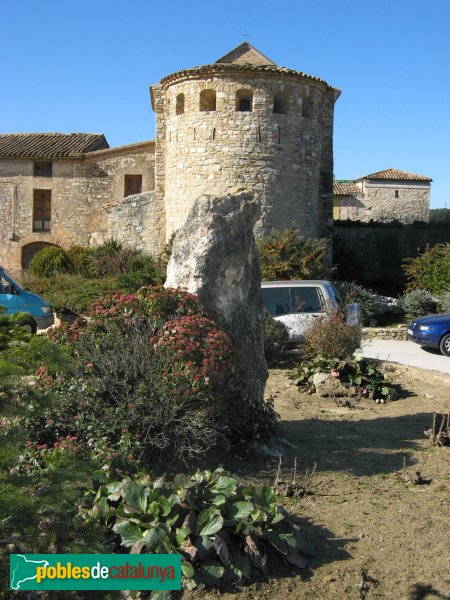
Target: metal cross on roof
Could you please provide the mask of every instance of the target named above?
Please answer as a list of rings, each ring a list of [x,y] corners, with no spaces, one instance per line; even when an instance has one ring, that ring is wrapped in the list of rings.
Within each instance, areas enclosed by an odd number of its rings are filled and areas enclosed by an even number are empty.
[[[247,41],[247,38],[252,36],[248,33],[244,31],[244,35],[243,33],[242,36],[244,39],[244,41]]]

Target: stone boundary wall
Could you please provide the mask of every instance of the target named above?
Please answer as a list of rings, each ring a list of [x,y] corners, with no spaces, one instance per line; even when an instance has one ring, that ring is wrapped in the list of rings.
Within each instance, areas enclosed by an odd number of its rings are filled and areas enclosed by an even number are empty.
[[[375,339],[394,340],[398,340],[407,341],[407,327],[390,328],[386,328],[364,327],[362,330],[362,334],[364,339]]]
[[[103,207],[107,215],[108,227],[108,236],[113,237],[126,246],[133,246],[149,254],[155,255],[157,250],[157,236],[155,230],[155,224],[157,216],[154,191],[152,191],[127,197]]]
[[[410,257],[414,258],[424,251],[428,245],[433,246],[439,243],[450,242],[450,226],[446,224],[437,224],[418,222],[411,224],[402,224],[398,222],[384,223],[374,222],[364,223],[357,221],[336,221],[333,227],[333,262],[337,269],[337,279],[352,280],[390,296],[396,296],[403,291],[403,287],[405,282],[402,267],[403,260]]]

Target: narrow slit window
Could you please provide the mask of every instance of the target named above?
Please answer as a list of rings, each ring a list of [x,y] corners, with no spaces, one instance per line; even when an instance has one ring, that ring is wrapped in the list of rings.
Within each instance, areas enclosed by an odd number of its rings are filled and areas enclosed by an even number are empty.
[[[395,190],[394,195],[395,198],[399,198],[399,191],[397,190]]]
[[[314,109],[314,102],[312,98],[307,97],[303,99],[302,108],[302,116],[306,118],[310,119],[313,117]]]
[[[200,92],[200,103],[199,105],[200,111],[204,111],[208,112],[216,110],[216,94],[215,90],[207,89]]]
[[[176,115],[179,115],[184,114],[185,108],[185,96],[182,92],[176,96]]]
[[[33,192],[33,232],[47,232],[51,230],[51,190],[43,190],[35,189]]]
[[[251,90],[246,89],[244,90],[239,90],[236,94],[236,111],[241,112],[252,112],[253,98],[253,94]]]

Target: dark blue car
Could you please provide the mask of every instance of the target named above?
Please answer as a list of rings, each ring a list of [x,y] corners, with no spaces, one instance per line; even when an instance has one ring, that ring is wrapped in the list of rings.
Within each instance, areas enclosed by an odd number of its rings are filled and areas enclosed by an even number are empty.
[[[439,349],[441,353],[450,358],[450,314],[442,314],[440,315],[431,315],[415,319],[409,326],[408,331],[408,338],[424,347]]]

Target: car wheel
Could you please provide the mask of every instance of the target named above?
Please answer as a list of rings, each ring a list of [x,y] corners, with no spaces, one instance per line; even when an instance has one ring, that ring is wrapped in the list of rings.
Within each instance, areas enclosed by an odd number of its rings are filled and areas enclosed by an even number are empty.
[[[441,353],[446,356],[450,358],[450,333],[446,333],[441,339],[439,348]]]
[[[35,334],[37,333],[37,325],[34,320],[24,324],[23,327],[28,333]]]

